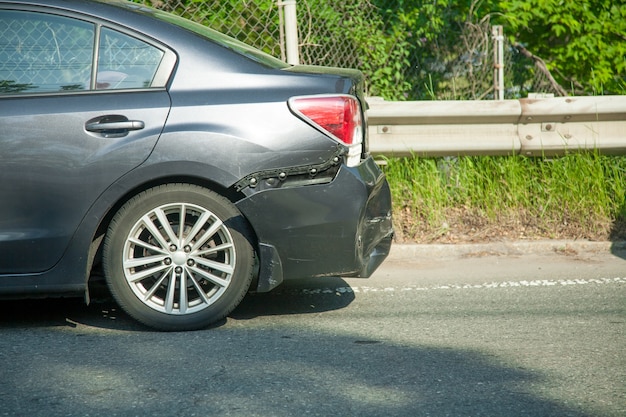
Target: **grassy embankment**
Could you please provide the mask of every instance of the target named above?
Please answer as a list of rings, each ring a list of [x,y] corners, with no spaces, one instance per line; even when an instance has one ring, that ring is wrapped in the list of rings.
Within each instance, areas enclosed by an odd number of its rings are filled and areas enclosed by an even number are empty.
[[[523,239],[561,239],[624,240],[626,236],[626,156],[606,156],[595,153],[574,153],[563,157],[549,158],[530,158],[519,156],[497,157],[419,158],[389,158],[384,168],[391,186],[394,205],[394,220],[398,242],[441,243],[472,242]]]

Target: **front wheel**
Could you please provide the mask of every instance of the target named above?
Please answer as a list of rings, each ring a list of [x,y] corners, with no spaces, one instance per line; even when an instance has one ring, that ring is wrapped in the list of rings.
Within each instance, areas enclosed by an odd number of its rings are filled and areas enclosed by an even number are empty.
[[[149,189],[128,201],[113,218],[105,239],[103,254],[103,263],[106,280],[114,298],[127,313],[142,323],[160,330],[190,330],[203,328],[223,318],[237,306],[245,295],[254,275],[255,255],[246,221],[232,203],[219,195],[202,187],[186,184],[169,184]]]

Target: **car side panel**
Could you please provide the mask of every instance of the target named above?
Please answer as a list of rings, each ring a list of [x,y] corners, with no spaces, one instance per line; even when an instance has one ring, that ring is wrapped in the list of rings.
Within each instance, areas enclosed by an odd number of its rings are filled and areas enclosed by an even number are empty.
[[[17,97],[0,99],[3,111],[0,117],[0,167],[0,274],[12,274],[42,272],[53,267],[61,258],[78,226],[93,203],[109,185],[145,160],[159,137],[169,111],[170,101],[166,91],[125,93],[99,93],[68,95]],[[109,137],[105,134],[88,132],[85,128],[87,121],[107,115],[122,115],[129,119],[142,121],[145,125],[143,129],[132,131],[121,137]]]

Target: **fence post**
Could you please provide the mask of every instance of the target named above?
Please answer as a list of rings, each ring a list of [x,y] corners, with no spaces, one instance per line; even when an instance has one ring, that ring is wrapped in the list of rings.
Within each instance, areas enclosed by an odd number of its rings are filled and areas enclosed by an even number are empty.
[[[494,42],[494,99],[499,100],[504,100],[504,58],[503,60],[504,52],[504,45],[503,26],[497,25],[492,27],[492,35]]]
[[[281,0],[278,5],[283,7],[285,26],[285,38],[287,63],[294,65],[299,65],[299,46],[297,25],[296,6],[296,0]]]

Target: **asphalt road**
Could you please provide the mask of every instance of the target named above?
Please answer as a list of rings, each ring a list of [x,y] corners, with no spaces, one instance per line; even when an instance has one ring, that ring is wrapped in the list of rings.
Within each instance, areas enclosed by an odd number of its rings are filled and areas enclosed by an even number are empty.
[[[452,254],[410,251],[391,258],[371,279],[320,279],[284,286],[274,293],[250,295],[230,317],[210,330],[182,333],[157,333],[137,325],[104,296],[87,308],[78,300],[1,301],[0,311],[0,415],[47,416],[413,416],[626,416],[626,255],[565,247],[540,254],[479,248]]]

